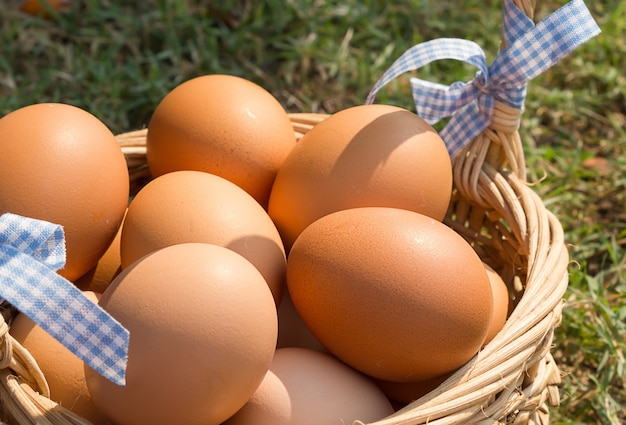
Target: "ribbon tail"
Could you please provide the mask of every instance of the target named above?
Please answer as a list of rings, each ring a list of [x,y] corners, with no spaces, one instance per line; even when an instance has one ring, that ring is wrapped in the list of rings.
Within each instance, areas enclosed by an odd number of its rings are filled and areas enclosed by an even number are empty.
[[[11,246],[18,247],[21,252],[33,257],[55,271],[64,267],[66,260],[66,252],[63,226],[45,221],[31,218],[25,219],[25,217],[10,213],[5,213],[0,216],[0,245],[7,244]]]
[[[600,33],[600,29],[587,8],[583,0],[573,0],[546,17],[530,30],[518,38],[508,47],[501,52],[488,69],[494,83],[503,87],[520,87],[546,70],[561,60],[575,49]]]
[[[26,315],[97,372],[118,385],[125,385],[129,338],[129,331],[99,306],[88,298],[73,284],[40,262],[9,245],[1,245],[0,250],[0,289],[3,297],[20,311]]]
[[[513,0],[505,0],[503,14],[503,34],[506,46],[508,46],[515,42],[520,37],[532,30],[535,24],[515,3]]]

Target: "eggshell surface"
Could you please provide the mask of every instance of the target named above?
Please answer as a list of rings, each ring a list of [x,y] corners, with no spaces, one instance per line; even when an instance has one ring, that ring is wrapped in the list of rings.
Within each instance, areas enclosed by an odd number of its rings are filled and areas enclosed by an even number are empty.
[[[121,235],[121,263],[123,268],[152,251],[179,243],[200,242],[224,246],[242,255],[258,268],[271,290],[277,305],[280,301],[285,285],[286,259],[283,244],[277,229],[266,211],[245,191],[233,183],[223,178],[209,173],[197,171],[176,171],[155,178],[140,191],[130,204]]]
[[[452,372],[441,376],[436,377],[420,381],[412,382],[398,382],[375,380],[376,384],[380,387],[384,394],[391,400],[405,404],[407,404],[420,398],[439,387],[442,383],[452,375]]]
[[[125,158],[113,134],[101,121],[87,111],[67,104],[46,103],[27,106],[14,111],[0,119],[0,214],[7,212],[47,221],[63,226],[66,240],[66,266],[58,273],[72,281],[83,275],[94,266],[107,249],[117,233],[128,203],[129,189],[129,177]]]
[[[24,314],[20,313],[16,316],[11,324],[10,333],[19,343],[23,345],[34,358],[44,374],[50,390],[50,398],[57,403],[90,421],[95,425],[109,425],[107,421],[94,405],[86,383],[84,365],[83,361]],[[100,295],[90,291],[85,291],[84,295],[97,304]]]
[[[305,229],[296,241],[288,258],[287,275],[288,289],[296,309],[309,329],[330,352],[359,371],[378,379],[400,382],[412,382],[434,378],[456,369],[471,359],[482,346],[491,320],[493,306],[490,284],[481,260],[469,244],[459,235],[439,221],[412,211],[382,207],[364,207],[339,211],[320,218]]]
[[[217,425],[232,415],[244,405],[260,384],[268,369],[274,353],[277,335],[277,316],[272,296],[262,276],[254,266],[234,251],[219,246],[199,243],[190,243],[170,246],[149,254],[125,269],[103,293],[100,305],[130,331],[130,339],[126,378],[126,386],[118,386],[86,366],[87,383],[95,404],[114,424],[121,425],[166,424]]]
[[[285,157],[295,144],[295,134],[287,113],[273,95],[257,84],[242,78],[230,75],[215,74],[196,77],[181,84],[168,93],[157,106],[148,126],[147,143],[147,160],[151,172],[154,177],[176,170],[195,170],[209,172],[223,177],[237,184],[249,193],[262,205],[266,207],[273,180]]]
[[[93,268],[74,282],[77,287],[84,291],[93,291],[101,294],[121,271],[121,263],[120,246],[122,226],[120,227],[109,247],[98,261],[95,267]]]
[[[225,425],[336,425],[353,424],[357,419],[367,424],[394,413],[390,403],[381,391],[370,379],[355,371],[328,354],[302,348],[283,348],[277,350],[269,370],[260,386],[245,406],[227,421]]]
[[[383,206],[409,209],[442,221],[450,202],[452,183],[452,172],[450,158],[442,139],[432,127],[414,113],[394,106],[373,104],[356,106],[342,110],[330,116],[307,132],[287,156],[275,179],[270,196],[268,211],[280,232],[288,250],[303,229],[317,219],[329,213],[343,209],[367,206]]]
[[[491,285],[492,291],[493,304],[494,306],[492,318],[488,333],[485,340],[485,344],[489,343],[500,331],[504,326],[508,317],[508,313],[510,302],[510,298],[507,285],[505,283],[498,273],[491,267],[485,263],[484,264]]]

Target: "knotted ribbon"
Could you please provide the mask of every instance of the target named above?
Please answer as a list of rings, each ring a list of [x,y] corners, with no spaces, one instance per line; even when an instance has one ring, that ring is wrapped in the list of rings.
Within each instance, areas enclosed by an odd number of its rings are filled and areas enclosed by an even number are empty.
[[[554,65],[580,45],[600,33],[599,28],[582,0],[573,0],[542,20],[536,25],[510,0],[505,0],[503,16],[503,35],[507,47],[500,52],[492,64],[487,66],[485,52],[475,43],[467,40],[448,38],[436,39],[415,45],[398,58],[379,80],[368,95],[366,103],[373,103],[376,95],[383,86],[403,73],[418,69],[434,61],[445,59],[459,60],[475,66],[478,70],[473,80],[467,83],[456,82],[448,86],[412,77],[410,81],[417,114],[432,125],[447,117],[451,117],[440,132],[451,156],[471,141],[490,124],[496,100],[515,108],[522,109],[526,95],[526,83]]]
[[[96,371],[118,385],[125,385],[126,365],[128,355],[129,331],[99,306],[88,298],[72,283],[55,272],[65,266],[66,259],[65,238],[62,226],[45,221],[33,219],[9,213],[0,215],[0,296],[26,315]]]

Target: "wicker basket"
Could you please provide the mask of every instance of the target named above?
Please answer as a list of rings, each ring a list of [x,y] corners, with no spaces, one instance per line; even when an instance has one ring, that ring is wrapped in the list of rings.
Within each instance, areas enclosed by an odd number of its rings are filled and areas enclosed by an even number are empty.
[[[469,362],[434,390],[388,417],[379,421],[374,425],[429,424],[545,424],[549,422],[549,406],[559,405],[560,374],[551,354],[554,329],[560,324],[562,300],[568,284],[568,255],[560,223],[526,182],[526,169],[522,145],[518,132],[522,111],[498,103],[491,125],[453,159],[454,186],[452,200],[445,222],[470,242],[483,260],[494,268],[508,285],[516,306],[502,331]],[[17,424],[89,424],[47,398],[48,391],[45,379],[30,355],[6,333],[8,326],[0,320],[0,419]],[[127,159],[131,182],[131,190],[135,192],[150,179],[146,163],[146,129],[118,135],[118,141]],[[296,135],[300,137],[327,116],[322,114],[290,114]],[[518,7],[532,18],[534,7],[528,0],[514,0]],[[10,320],[10,312],[4,319]]]

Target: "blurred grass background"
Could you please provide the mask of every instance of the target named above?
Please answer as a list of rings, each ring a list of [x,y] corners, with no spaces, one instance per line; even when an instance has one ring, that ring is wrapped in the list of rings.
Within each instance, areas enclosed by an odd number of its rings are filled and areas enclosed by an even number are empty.
[[[42,102],[64,102],[89,110],[117,133],[145,127],[156,105],[169,90],[187,79],[207,73],[228,73],[251,79],[273,93],[289,112],[331,112],[363,102],[373,84],[399,55],[415,43],[439,37],[458,37],[476,41],[486,52],[490,62],[496,55],[500,39],[502,0],[397,0],[393,2],[378,0],[288,0],[203,2],[188,0],[146,0],[139,2],[74,0],[66,13],[53,13],[49,20],[19,12],[19,1],[5,0],[0,5],[0,116],[25,105]],[[530,182],[562,222],[572,257],[570,287],[567,293],[562,327],[557,330],[554,354],[564,374],[561,406],[553,410],[553,421],[566,424],[626,424],[625,340],[626,336],[626,108],[626,3],[622,0],[598,0],[587,4],[604,32],[530,83],[521,132],[525,144]],[[444,83],[471,80],[474,69],[444,60],[420,69],[420,77]],[[406,78],[398,78],[377,99],[414,110]],[[566,0],[538,0],[538,19],[565,4]]]

